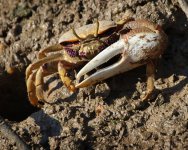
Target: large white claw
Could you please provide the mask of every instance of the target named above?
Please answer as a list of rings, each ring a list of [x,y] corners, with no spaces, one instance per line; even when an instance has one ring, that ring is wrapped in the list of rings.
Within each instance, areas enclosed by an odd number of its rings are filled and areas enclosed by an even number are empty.
[[[160,53],[160,44],[161,46],[160,40],[161,36],[157,33],[153,32],[148,31],[150,32],[142,32],[135,34],[131,36],[126,40],[122,38],[118,41],[108,47],[101,52],[83,67],[77,75],[76,77],[78,80],[82,76],[109,60],[115,56],[119,54],[121,54],[121,59],[117,62],[113,64],[112,65],[99,70],[85,79],[80,83],[77,84],[76,87],[77,88],[85,87],[113,76],[130,70],[135,68],[146,63],[147,59],[152,59],[158,56],[158,53]]]
[[[112,65],[99,70],[95,73],[90,76],[81,82],[76,85],[76,88],[87,87],[85,86],[91,85],[97,82],[101,81],[110,77],[127,71],[133,68],[134,65],[129,63],[129,62],[128,58],[126,54],[124,55],[123,51],[127,48],[127,44],[122,39],[120,40],[108,47],[91,60],[90,62],[83,67],[77,75],[77,79],[78,79],[83,75],[87,73],[97,67],[106,62],[115,56],[119,54],[122,54],[122,58],[116,63]],[[137,64],[135,67],[138,66]]]

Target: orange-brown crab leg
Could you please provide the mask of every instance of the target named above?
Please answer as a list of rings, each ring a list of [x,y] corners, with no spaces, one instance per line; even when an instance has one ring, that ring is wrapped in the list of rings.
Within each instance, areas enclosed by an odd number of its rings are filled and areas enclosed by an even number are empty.
[[[46,72],[45,71],[43,68],[44,67],[40,67],[37,71],[33,72],[29,77],[27,81],[27,91],[30,103],[35,106],[38,105],[38,100],[42,100],[44,99],[43,96],[43,86],[44,82],[43,78],[48,75],[53,73],[57,72],[57,68],[56,70],[54,69],[53,71],[50,67],[50,71]]]
[[[63,55],[59,54],[54,55],[44,58],[40,60],[39,60],[33,64],[31,64],[27,67],[26,72],[26,76],[27,90],[29,99],[31,103],[32,104],[36,106],[38,103],[38,97],[39,99],[43,97],[44,96],[40,96],[42,95],[41,88],[42,90],[43,78],[44,76],[42,72],[42,69],[40,68],[39,67],[46,63],[62,60],[62,56]],[[36,90],[37,87],[37,92]]]
[[[61,44],[57,44],[46,48],[39,51],[38,55],[38,59],[41,59],[47,56],[45,55],[50,52],[54,52],[58,51],[63,50],[63,46]]]
[[[146,94],[142,99],[143,101],[149,99],[151,95],[154,90],[154,85],[155,71],[155,66],[153,62],[154,61],[149,61],[146,67],[146,71],[147,81],[147,87]]]
[[[49,56],[39,60],[33,64],[29,65],[27,69],[26,70],[26,76],[28,93],[31,104],[36,105],[38,104],[38,100],[42,100],[43,98],[43,85],[44,83],[43,78],[53,72],[54,73],[58,71],[59,74],[63,83],[66,85],[69,90],[73,92],[75,91],[75,87],[72,81],[67,75],[67,68],[71,68],[66,66],[60,61],[64,60],[63,54],[55,54],[51,56]],[[46,64],[49,66],[48,69],[44,70],[43,65]],[[51,63],[56,63],[54,62],[59,62],[58,65],[58,69],[56,69],[55,70],[55,65],[56,67],[57,68],[57,64],[53,64]],[[51,70],[49,73],[48,70]],[[50,67],[50,63],[52,64]],[[54,67],[52,67],[53,65]],[[35,81],[35,85],[34,83]]]
[[[39,101],[40,100],[44,100],[43,92],[44,78],[44,77],[54,73],[57,73],[57,63],[47,63],[49,64],[45,64],[39,68],[36,74],[35,82],[36,90],[36,95]]]
[[[74,83],[73,85],[73,81],[67,76],[67,72],[66,67],[62,62],[59,62],[58,65],[58,72],[60,77],[62,81],[69,90],[69,91],[74,92],[75,92],[76,89]]]
[[[53,73],[56,73],[58,71],[60,77],[65,86],[69,89],[69,91],[73,92],[75,91],[75,87],[73,83],[72,84],[72,80],[67,76],[67,72],[66,67],[61,61],[59,62],[58,63],[58,69],[55,68],[57,68],[57,63],[55,64],[50,65],[49,64],[47,69],[43,69],[45,68],[43,66],[39,68],[36,74],[35,82],[36,90],[36,95],[38,99],[39,100],[43,100],[44,98],[43,93],[44,77]],[[53,67],[53,65],[55,65],[56,67]]]
[[[32,72],[33,70],[37,69],[41,66],[46,63],[57,61],[59,61],[63,60],[63,54],[56,54],[49,56],[39,60],[34,63],[29,65],[26,70],[26,80],[27,80],[29,76]]]
[[[36,71],[30,75],[26,83],[28,96],[30,103],[35,106],[38,104],[38,97],[37,99],[35,92],[36,94],[35,85],[34,83],[35,79]]]
[[[44,79],[43,81],[44,76],[42,67],[40,67],[37,72],[36,75],[35,83],[36,91],[36,95],[38,100],[43,100],[44,98],[43,93],[43,89]]]

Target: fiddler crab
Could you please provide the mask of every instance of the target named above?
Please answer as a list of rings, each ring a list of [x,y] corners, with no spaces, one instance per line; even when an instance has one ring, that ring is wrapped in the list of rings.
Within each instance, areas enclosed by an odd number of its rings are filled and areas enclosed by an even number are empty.
[[[76,89],[86,87],[113,76],[133,69],[139,66],[146,64],[147,84],[147,92],[143,99],[148,99],[154,89],[154,75],[155,73],[154,60],[158,58],[166,48],[168,40],[166,35],[159,25],[157,25],[145,19],[138,19],[128,18],[130,19],[125,19],[116,23],[112,21],[97,21],[97,23],[85,25],[79,28],[70,30],[62,35],[59,40],[59,43],[39,51],[37,61],[29,65],[26,70],[26,79],[28,96],[31,104],[37,106],[39,100],[44,100],[43,91],[44,77],[54,73],[58,72],[61,79],[64,84],[70,91],[74,92]],[[85,65],[78,73],[76,76],[78,82],[81,78],[81,77],[110,60],[117,55],[120,55],[119,61],[109,66],[100,69],[86,78],[81,82],[76,84],[71,80],[67,73],[69,69],[73,69],[79,66]]]

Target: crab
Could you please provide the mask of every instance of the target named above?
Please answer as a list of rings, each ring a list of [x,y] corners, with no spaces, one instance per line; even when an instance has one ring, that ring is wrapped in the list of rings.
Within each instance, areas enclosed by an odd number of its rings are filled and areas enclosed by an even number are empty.
[[[147,65],[146,68],[147,81],[146,94],[141,98],[141,102],[147,100],[152,97],[151,96],[154,89],[155,65],[155,60],[159,58],[163,53],[167,46],[168,40],[167,36],[159,25],[153,23],[147,20],[143,19],[137,19],[137,20],[126,22],[128,23],[124,24],[123,30],[120,31],[120,39],[116,42],[112,44],[97,55],[82,68],[78,73],[76,77],[77,80],[80,80],[81,77],[89,72],[107,62],[119,54],[120,59],[112,65],[101,68],[86,78],[75,86],[77,88],[82,88],[96,83],[116,75],[133,69],[142,65]]]
[[[113,76],[133,69],[142,65],[147,65],[146,69],[147,79],[147,91],[143,99],[144,100],[148,99],[151,95],[154,89],[154,82],[155,68],[154,61],[160,57],[167,46],[168,38],[160,26],[144,19],[138,19],[128,18],[116,23],[112,21],[100,21],[95,24],[91,24],[83,26],[77,29],[73,29],[63,34],[59,39],[59,43],[39,51],[38,60],[32,64],[29,65],[26,70],[26,79],[28,96],[31,104],[37,106],[39,100],[44,100],[43,93],[43,85],[44,83],[43,78],[50,74],[58,72],[61,79],[64,84],[70,91],[75,92],[76,89],[89,86]],[[102,68],[79,83],[75,85],[68,75],[67,73],[69,69],[73,69],[79,66],[86,64],[79,72],[76,76],[77,82],[84,75],[108,61],[116,55],[122,55],[118,62],[105,68]]]
[[[35,106],[38,106],[38,101],[44,100],[43,91],[44,77],[54,73],[58,72],[61,79],[65,86],[72,92],[76,90],[75,86],[73,82],[70,78],[67,73],[69,69],[73,69],[77,67],[85,64],[89,61],[100,52],[107,47],[119,39],[119,35],[118,31],[122,28],[125,23],[133,19],[128,18],[120,21],[116,23],[112,21],[97,21],[96,23],[85,25],[79,28],[70,30],[62,35],[59,40],[58,44],[51,46],[39,51],[38,56],[38,60],[27,67],[26,72],[26,79],[27,91],[30,103]]]

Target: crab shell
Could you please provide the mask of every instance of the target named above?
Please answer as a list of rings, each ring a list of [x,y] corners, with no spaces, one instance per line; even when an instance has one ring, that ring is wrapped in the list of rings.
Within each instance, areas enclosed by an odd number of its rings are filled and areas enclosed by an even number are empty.
[[[91,24],[85,25],[79,28],[75,29],[76,32],[79,36],[80,37],[84,39],[85,39],[89,36],[92,35],[92,36],[96,34],[97,25],[95,23]],[[72,30],[69,30],[60,37],[59,41],[60,45],[62,43],[71,42],[75,42],[80,40],[73,34]],[[112,21],[99,21],[99,26],[98,33],[99,35],[110,29],[115,28],[117,25]]]

